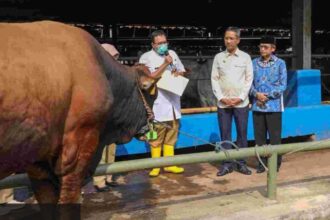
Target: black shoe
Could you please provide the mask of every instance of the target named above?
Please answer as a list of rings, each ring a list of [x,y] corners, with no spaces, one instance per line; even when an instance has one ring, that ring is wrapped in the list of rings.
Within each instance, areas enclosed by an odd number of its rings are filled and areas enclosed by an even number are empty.
[[[233,172],[233,168],[232,167],[224,166],[226,167],[222,167],[217,174],[217,176],[223,176]]]
[[[256,173],[262,173],[266,171],[264,167],[265,166],[259,165],[256,170]]]
[[[238,172],[243,174],[246,175],[251,175],[252,174],[251,170],[248,169],[246,165],[238,165],[237,170]]]
[[[280,168],[281,165],[278,165],[277,168],[277,172],[279,172]]]
[[[108,182],[110,181],[105,181],[106,185],[110,187],[116,187],[120,184],[118,182],[114,181]]]
[[[81,194],[85,194],[84,195],[97,193],[97,191],[95,187],[92,182],[90,182],[84,186],[81,191]]]
[[[110,188],[109,186],[99,187],[96,185],[94,185],[95,188],[97,192],[107,192],[111,189]]]

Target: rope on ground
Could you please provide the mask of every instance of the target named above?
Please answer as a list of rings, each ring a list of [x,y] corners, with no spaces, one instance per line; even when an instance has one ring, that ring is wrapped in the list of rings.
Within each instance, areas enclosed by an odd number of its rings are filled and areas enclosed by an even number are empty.
[[[162,125],[167,128],[172,129],[170,130],[174,130],[184,135],[196,140],[205,144],[208,144],[215,147],[215,148],[219,147],[217,145],[212,143],[208,141],[193,135],[179,130],[180,129],[176,129],[169,125],[163,122],[157,121],[159,120],[154,120],[154,122],[155,122]],[[226,151],[226,149],[223,149],[220,145],[221,150]]]
[[[180,131],[179,129],[175,129],[171,126],[165,123],[154,119],[154,122],[161,124],[170,129],[177,131],[182,134],[196,140],[201,142],[215,147],[215,150],[217,153],[221,151],[221,149],[224,153],[227,159],[237,164],[240,164],[237,160],[233,159],[231,159],[227,150],[228,149],[223,148],[222,145],[222,144],[226,143],[231,145],[239,151],[240,148],[234,143],[230,141],[221,141],[214,144],[208,141],[198,137],[190,134],[186,132]],[[255,146],[255,153],[257,158],[260,163],[265,169],[267,171],[268,171],[268,167],[264,164],[257,150],[257,147],[259,146]],[[288,155],[302,151],[306,149],[307,147],[308,146],[296,149],[282,155]],[[268,157],[270,153],[267,149],[267,145],[263,145],[265,151],[265,155],[268,155]],[[316,145],[320,143],[315,143],[311,146]]]
[[[302,147],[300,148],[298,148],[287,153],[281,155],[285,156],[283,155],[289,155],[295,153],[297,153],[303,151],[307,148],[311,146],[314,146],[319,144],[323,142],[322,140],[321,142],[315,143],[311,143],[311,145]],[[259,152],[258,154],[257,147],[259,146],[255,146],[255,151],[258,159],[261,164],[265,169],[266,170],[268,171],[268,167],[265,165],[260,157]],[[269,152],[267,152],[267,145],[263,145],[263,146],[265,150],[265,154],[267,155],[271,153]],[[326,141],[325,139],[324,141]]]
[[[329,94],[330,94],[330,90],[329,89],[325,84],[325,83],[322,82],[321,84],[324,90]]]
[[[311,143],[311,145],[302,147],[300,148],[295,149],[287,153],[283,154],[282,155],[282,156],[300,152],[306,150],[304,149],[311,147],[309,146],[314,146],[319,144],[327,140],[323,140],[323,141],[315,143]],[[257,147],[259,146],[255,146],[255,152],[258,159],[262,166],[268,171],[268,168],[267,167],[263,162],[258,152],[257,151]],[[271,153],[268,151],[267,153],[267,145],[263,145],[264,149],[265,149],[265,153],[266,155],[270,155]]]
[[[317,145],[322,143],[328,140],[322,140],[316,143],[311,143],[311,145],[299,148],[296,149],[282,155],[288,155],[299,152],[303,151],[308,147]]]
[[[269,168],[268,170],[268,168],[263,162],[257,150],[258,145],[257,147],[257,145],[254,147],[257,158],[259,162],[264,168],[268,173]],[[265,155],[267,155],[267,145],[263,145],[265,151]]]
[[[215,151],[218,153],[221,149],[223,151],[227,159],[239,165],[241,164],[236,160],[235,159],[231,159],[227,150],[221,146],[226,143],[232,145],[235,149],[239,151],[240,148],[234,143],[230,141],[221,141],[214,144],[210,142],[193,135],[190,134],[179,130],[180,129],[175,129],[171,126],[165,123],[161,122],[157,120],[153,120],[157,123],[161,124],[170,129],[175,130],[184,135],[196,140],[215,147]],[[258,150],[255,150],[257,159],[268,172],[268,169],[266,165],[264,164],[257,151]],[[267,152],[266,146],[264,146],[265,148],[265,152]]]
[[[154,122],[161,124],[167,128],[174,130],[186,136],[201,142],[215,147],[215,151],[218,152],[221,150],[223,151],[225,155],[228,160],[240,165],[240,164],[237,160],[233,159],[231,159],[227,150],[228,149],[223,148],[222,144],[226,143],[231,145],[237,150],[239,150],[239,147],[234,143],[230,141],[221,141],[214,144],[208,141],[193,135],[186,132],[181,131],[178,129],[176,129],[169,125],[165,123],[154,119]]]

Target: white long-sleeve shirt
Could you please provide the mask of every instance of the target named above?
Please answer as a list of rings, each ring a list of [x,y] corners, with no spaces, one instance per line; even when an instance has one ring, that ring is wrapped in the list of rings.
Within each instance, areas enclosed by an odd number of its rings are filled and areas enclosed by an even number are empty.
[[[158,88],[158,95],[154,103],[153,108],[154,115],[156,120],[161,121],[170,121],[181,118],[181,109],[180,96],[162,89]],[[158,54],[153,50],[150,50],[142,55],[140,58],[139,63],[145,64],[149,68],[150,72],[154,72],[164,63],[165,57]],[[184,72],[185,69],[177,54],[173,50],[169,50],[169,53],[173,60],[173,65],[169,65],[166,69],[172,71],[173,66],[178,72]]]
[[[219,101],[223,98],[239,98],[244,101],[234,107],[239,108],[245,107],[249,104],[249,100],[248,96],[251,86],[253,79],[253,67],[252,63],[251,58],[248,54],[238,49],[232,55],[227,51],[219,53],[215,56],[212,68],[211,78],[212,88],[213,92],[217,99],[219,108],[224,108],[229,107]]]

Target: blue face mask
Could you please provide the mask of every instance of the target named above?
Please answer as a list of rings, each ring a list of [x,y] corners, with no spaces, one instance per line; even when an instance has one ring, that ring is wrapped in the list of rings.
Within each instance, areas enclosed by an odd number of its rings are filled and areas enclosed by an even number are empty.
[[[165,55],[168,51],[168,44],[166,43],[162,44],[161,44],[157,47],[156,52],[160,55]]]

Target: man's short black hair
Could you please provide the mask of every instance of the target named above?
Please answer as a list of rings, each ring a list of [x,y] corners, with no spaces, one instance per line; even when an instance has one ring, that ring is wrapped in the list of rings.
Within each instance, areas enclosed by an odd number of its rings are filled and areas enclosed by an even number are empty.
[[[154,42],[154,39],[158,36],[165,36],[166,38],[166,33],[162,30],[156,30],[152,32],[151,35],[151,41]]]
[[[263,36],[260,40],[260,44],[271,44],[276,45],[276,39],[272,36]]]

